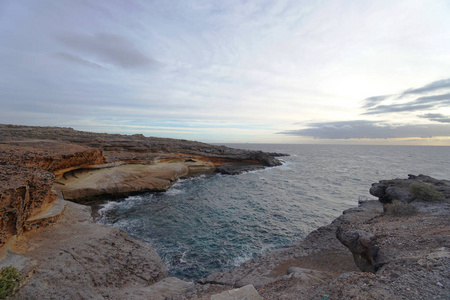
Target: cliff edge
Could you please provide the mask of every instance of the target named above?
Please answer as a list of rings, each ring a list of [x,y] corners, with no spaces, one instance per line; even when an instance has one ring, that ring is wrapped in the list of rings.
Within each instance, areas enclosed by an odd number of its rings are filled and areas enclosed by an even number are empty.
[[[146,192],[163,191],[169,188],[178,178],[216,172],[231,174],[282,164],[273,155],[259,151],[248,151],[184,140],[147,137],[140,135],[127,135],[95,133],[74,130],[70,128],[0,125],[0,248],[12,237],[20,234],[27,228],[36,227],[27,225],[27,220],[45,211],[57,198],[56,190],[61,192],[65,200],[78,201],[92,200],[98,197],[119,197]]]
[[[131,238],[120,229],[94,224],[88,207],[67,201],[63,198],[79,201],[104,196],[119,196],[136,193],[164,190],[179,178],[211,172],[233,173],[281,163],[269,153],[233,149],[189,141],[81,132],[65,128],[0,125],[0,246],[0,267],[12,265],[19,269],[23,278],[21,289],[12,297],[16,299],[205,299],[231,299],[242,296],[251,299],[302,299],[447,299],[450,292],[450,181],[436,179],[422,175],[409,175],[408,179],[383,180],[372,185],[370,193],[380,199],[361,202],[358,207],[347,210],[330,224],[311,232],[306,238],[248,261],[233,270],[213,274],[194,283],[168,277],[166,268],[154,250],[147,245]]]
[[[234,270],[213,274],[198,282],[196,292],[187,297],[205,299],[223,289],[233,289],[252,284],[264,299],[449,299],[450,289],[450,181],[436,179],[422,175],[416,176],[410,174],[408,179],[385,180],[373,184],[369,191],[380,200],[361,201],[358,207],[349,209],[331,223],[310,233],[305,239],[246,262]]]

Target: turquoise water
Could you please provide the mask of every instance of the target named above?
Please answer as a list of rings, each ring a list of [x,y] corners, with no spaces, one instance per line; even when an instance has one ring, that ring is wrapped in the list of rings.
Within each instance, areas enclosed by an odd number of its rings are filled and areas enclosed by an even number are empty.
[[[280,158],[284,161],[282,166],[232,176],[218,174],[179,181],[165,193],[152,193],[106,202],[99,211],[98,222],[122,228],[134,237],[146,242],[155,248],[168,266],[170,275],[186,279],[198,279],[216,271],[232,268],[251,258],[271,249],[278,248],[302,238],[313,230],[330,222],[344,210],[356,205],[359,197],[372,198],[368,192],[371,184],[383,179],[406,178],[408,174],[425,174],[441,179],[450,179],[450,147],[375,146],[285,145],[235,144],[231,147],[288,153],[292,156]]]

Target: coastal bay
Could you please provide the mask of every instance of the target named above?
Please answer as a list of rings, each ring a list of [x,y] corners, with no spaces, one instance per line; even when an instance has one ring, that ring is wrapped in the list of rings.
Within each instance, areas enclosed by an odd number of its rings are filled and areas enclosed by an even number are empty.
[[[398,288],[386,287],[385,282],[394,272],[409,274],[414,270],[421,276],[442,284],[443,288],[436,284],[422,294],[439,298],[447,292],[446,287],[445,270],[448,263],[448,245],[442,242],[448,235],[448,210],[446,202],[419,205],[419,215],[400,219],[384,215],[383,206],[377,201],[361,202],[360,208],[350,210],[330,224],[313,231],[305,238],[283,248],[271,251],[247,262],[233,270],[212,274],[196,283],[167,276],[166,268],[148,245],[130,238],[119,229],[93,223],[86,206],[63,202],[65,208],[58,219],[48,224],[29,224],[30,230],[22,231],[15,239],[5,238],[10,251],[5,251],[6,258],[1,262],[20,261],[30,278],[17,293],[18,299],[38,294],[40,298],[50,295],[75,295],[79,298],[118,299],[187,299],[192,298],[209,299],[215,294],[253,284],[259,294],[268,299],[308,299],[325,295],[339,295],[343,299],[358,295],[368,280],[374,283],[370,290],[373,295],[397,295],[414,296],[419,291],[414,284],[418,278],[402,281]],[[64,201],[52,188],[68,185],[88,174],[108,170],[129,173],[130,164],[136,172],[148,165],[173,166],[182,171],[167,180],[173,184],[177,178],[188,176],[188,166],[182,167],[183,163],[192,165],[202,160],[199,153],[174,153],[119,150],[117,146],[102,148],[103,159],[91,145],[79,144],[55,139],[51,141],[17,139],[2,143],[5,170],[16,175],[8,177],[15,180],[16,187],[20,187],[19,175],[30,174],[24,182],[29,183],[31,179],[49,188],[48,194],[33,192],[34,186],[25,187],[22,194],[2,193],[2,200],[15,195],[30,199],[39,194],[43,204],[37,204],[32,216],[39,215],[38,210],[58,201]],[[399,239],[406,233],[408,228],[395,229],[395,222],[409,222],[409,227],[427,231],[427,241],[422,243],[411,262],[412,269],[389,269],[393,265],[399,265],[395,255],[380,256],[383,260],[378,262],[388,266],[375,272],[362,272],[354,262],[354,254],[335,237],[338,228],[364,229],[368,233],[374,226],[376,239],[380,244],[389,246],[385,252],[389,253],[403,245],[410,247],[407,243],[412,238]],[[255,158],[263,155],[259,152],[252,152],[255,157],[241,155],[235,163],[229,154],[218,153],[209,158],[206,166],[226,164],[228,168],[234,164],[240,167],[247,166],[247,170],[258,169],[266,165],[255,163]],[[440,188],[449,184],[444,181],[429,182],[427,178],[410,178]],[[50,153],[56,146],[62,158],[54,159]],[[72,154],[60,150],[69,145],[74,148]],[[25,149],[28,155],[16,155],[19,149]],[[20,158],[20,164],[11,164],[14,157]],[[401,263],[407,254],[402,253],[397,256]],[[393,247],[392,240],[396,236],[400,242]],[[133,260],[149,262],[141,266]],[[392,232],[387,241],[383,233]],[[100,269],[93,261],[102,261]],[[51,281],[54,287],[44,289]],[[419,227],[428,222],[429,228]],[[153,159],[151,163],[143,163],[149,158]],[[74,234],[81,231],[93,234]],[[87,197],[73,197],[85,201]],[[428,274],[427,266],[434,266]],[[215,150],[205,149],[205,154]],[[100,256],[91,256],[91,251]],[[114,160],[120,156],[122,161]],[[205,168],[209,173],[212,168]],[[84,166],[78,170],[77,165]],[[59,260],[52,259],[61,256]]]

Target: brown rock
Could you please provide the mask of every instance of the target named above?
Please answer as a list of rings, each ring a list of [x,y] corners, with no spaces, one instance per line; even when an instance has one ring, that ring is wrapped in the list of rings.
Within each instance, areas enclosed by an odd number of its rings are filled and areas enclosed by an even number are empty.
[[[379,248],[376,246],[375,239],[374,235],[370,233],[364,231],[358,230],[346,230],[344,226],[339,226],[336,232],[336,236],[340,242],[344,244],[352,253],[356,264],[361,271],[366,272],[375,272],[376,268],[375,263]]]
[[[93,223],[89,207],[67,202],[67,208],[64,215],[58,223],[50,227],[42,228],[37,231],[24,233],[10,248],[13,252],[36,261],[38,265],[35,275],[30,278],[28,283],[20,289],[15,298],[20,299],[103,299],[108,294],[112,300],[116,290],[125,288],[140,289],[167,277],[167,270],[157,253],[148,245],[133,239],[120,229]]]
[[[62,191],[63,195],[66,200],[83,200],[100,196],[122,196],[136,193],[163,191],[167,189],[180,177],[186,176],[189,172],[189,168],[185,165],[180,163],[160,163],[152,165],[142,165],[134,164],[98,169],[86,169],[73,171],[57,181],[55,187]]]

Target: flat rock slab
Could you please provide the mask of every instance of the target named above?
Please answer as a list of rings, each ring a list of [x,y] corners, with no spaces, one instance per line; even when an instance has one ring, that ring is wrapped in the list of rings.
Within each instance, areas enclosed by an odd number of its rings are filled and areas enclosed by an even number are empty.
[[[149,246],[128,236],[123,230],[93,223],[89,207],[67,202],[67,208],[62,218],[53,226],[26,233],[17,238],[10,248],[11,252],[30,259],[37,262],[37,268],[27,283],[15,294],[15,299],[112,299],[119,289],[142,289],[167,277],[167,270],[158,254]],[[17,256],[7,256],[2,263],[9,265],[13,258],[17,260]]]
[[[71,200],[87,199],[91,197],[109,195],[124,195],[138,192],[163,191],[169,188],[176,179],[185,176],[189,173],[189,167],[182,163],[159,163],[154,165],[131,164],[123,165],[101,169],[93,169],[79,170],[68,173],[62,178],[57,181],[55,187],[63,193],[64,199]]]
[[[132,287],[130,288],[122,288],[111,293],[108,299],[111,300],[118,300],[141,299],[161,300],[172,299],[186,299],[184,298],[178,298],[178,296],[187,294],[194,289],[194,283],[184,281],[180,279],[173,277],[168,277],[156,283],[142,288],[137,289]]]
[[[231,290],[225,291],[219,294],[213,295],[211,296],[211,300],[263,300],[263,299],[259,294],[253,285],[250,284],[240,288]]]

